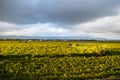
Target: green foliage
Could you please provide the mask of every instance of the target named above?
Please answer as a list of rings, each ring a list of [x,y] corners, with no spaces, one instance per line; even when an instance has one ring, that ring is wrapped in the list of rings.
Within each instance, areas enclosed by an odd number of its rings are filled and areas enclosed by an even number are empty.
[[[71,41],[73,42],[47,41],[40,41],[42,42],[36,41],[0,41],[0,80],[22,80],[20,79],[28,80],[44,80],[48,79],[53,80],[71,80],[78,80],[83,79],[81,80],[88,79],[99,79],[120,78],[120,43],[115,43],[109,42],[111,43],[99,42],[75,42]]]

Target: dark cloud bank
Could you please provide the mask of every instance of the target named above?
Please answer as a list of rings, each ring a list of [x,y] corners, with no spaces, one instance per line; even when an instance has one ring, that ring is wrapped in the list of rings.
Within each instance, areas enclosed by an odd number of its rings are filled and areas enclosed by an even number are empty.
[[[53,35],[60,36],[78,36],[98,38],[99,38],[120,39],[120,0],[0,0],[0,35],[5,35],[32,36],[55,36]]]
[[[72,24],[83,23],[89,21],[94,20],[98,18],[107,16],[116,15],[118,13],[118,9],[120,4],[120,0],[0,0],[0,21],[8,22],[12,23],[21,24],[25,24],[40,23],[44,23],[51,22],[49,23],[67,24]]]

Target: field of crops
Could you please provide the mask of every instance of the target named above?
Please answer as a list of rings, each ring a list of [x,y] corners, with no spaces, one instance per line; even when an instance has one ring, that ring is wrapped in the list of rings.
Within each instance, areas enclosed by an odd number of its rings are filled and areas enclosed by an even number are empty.
[[[115,79],[120,78],[120,43],[118,42],[100,42],[90,41],[92,42],[86,41],[38,41],[0,41],[0,80],[22,80],[20,79],[27,80],[56,80],[60,79],[67,80],[71,79],[72,80],[76,80],[83,79],[81,80],[88,79]]]

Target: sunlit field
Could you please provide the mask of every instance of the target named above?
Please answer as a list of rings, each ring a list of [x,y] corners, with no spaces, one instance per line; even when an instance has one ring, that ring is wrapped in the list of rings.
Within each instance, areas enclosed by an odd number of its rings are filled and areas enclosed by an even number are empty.
[[[45,79],[56,80],[58,79],[63,80],[67,80],[72,79],[70,80],[83,79],[81,80],[88,79],[116,79],[120,78],[120,43],[118,42],[107,42],[87,41],[0,41],[0,80],[15,80],[13,79],[19,80],[23,79],[24,80],[47,80]]]

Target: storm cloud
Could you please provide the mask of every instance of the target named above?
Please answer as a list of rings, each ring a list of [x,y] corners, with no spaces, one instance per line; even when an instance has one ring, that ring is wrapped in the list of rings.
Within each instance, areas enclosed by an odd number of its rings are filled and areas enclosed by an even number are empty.
[[[120,14],[120,0],[30,0],[0,0],[0,35],[9,35],[28,36],[77,36],[84,37],[101,38],[116,39],[120,39]]]
[[[97,18],[114,15],[118,15],[117,14],[119,8],[120,2],[120,0],[30,0],[0,0],[0,21],[3,21],[18,24],[24,24],[39,23],[37,22],[43,23],[47,23],[49,22],[59,24],[68,24],[66,25],[73,24],[82,23],[97,19]]]

